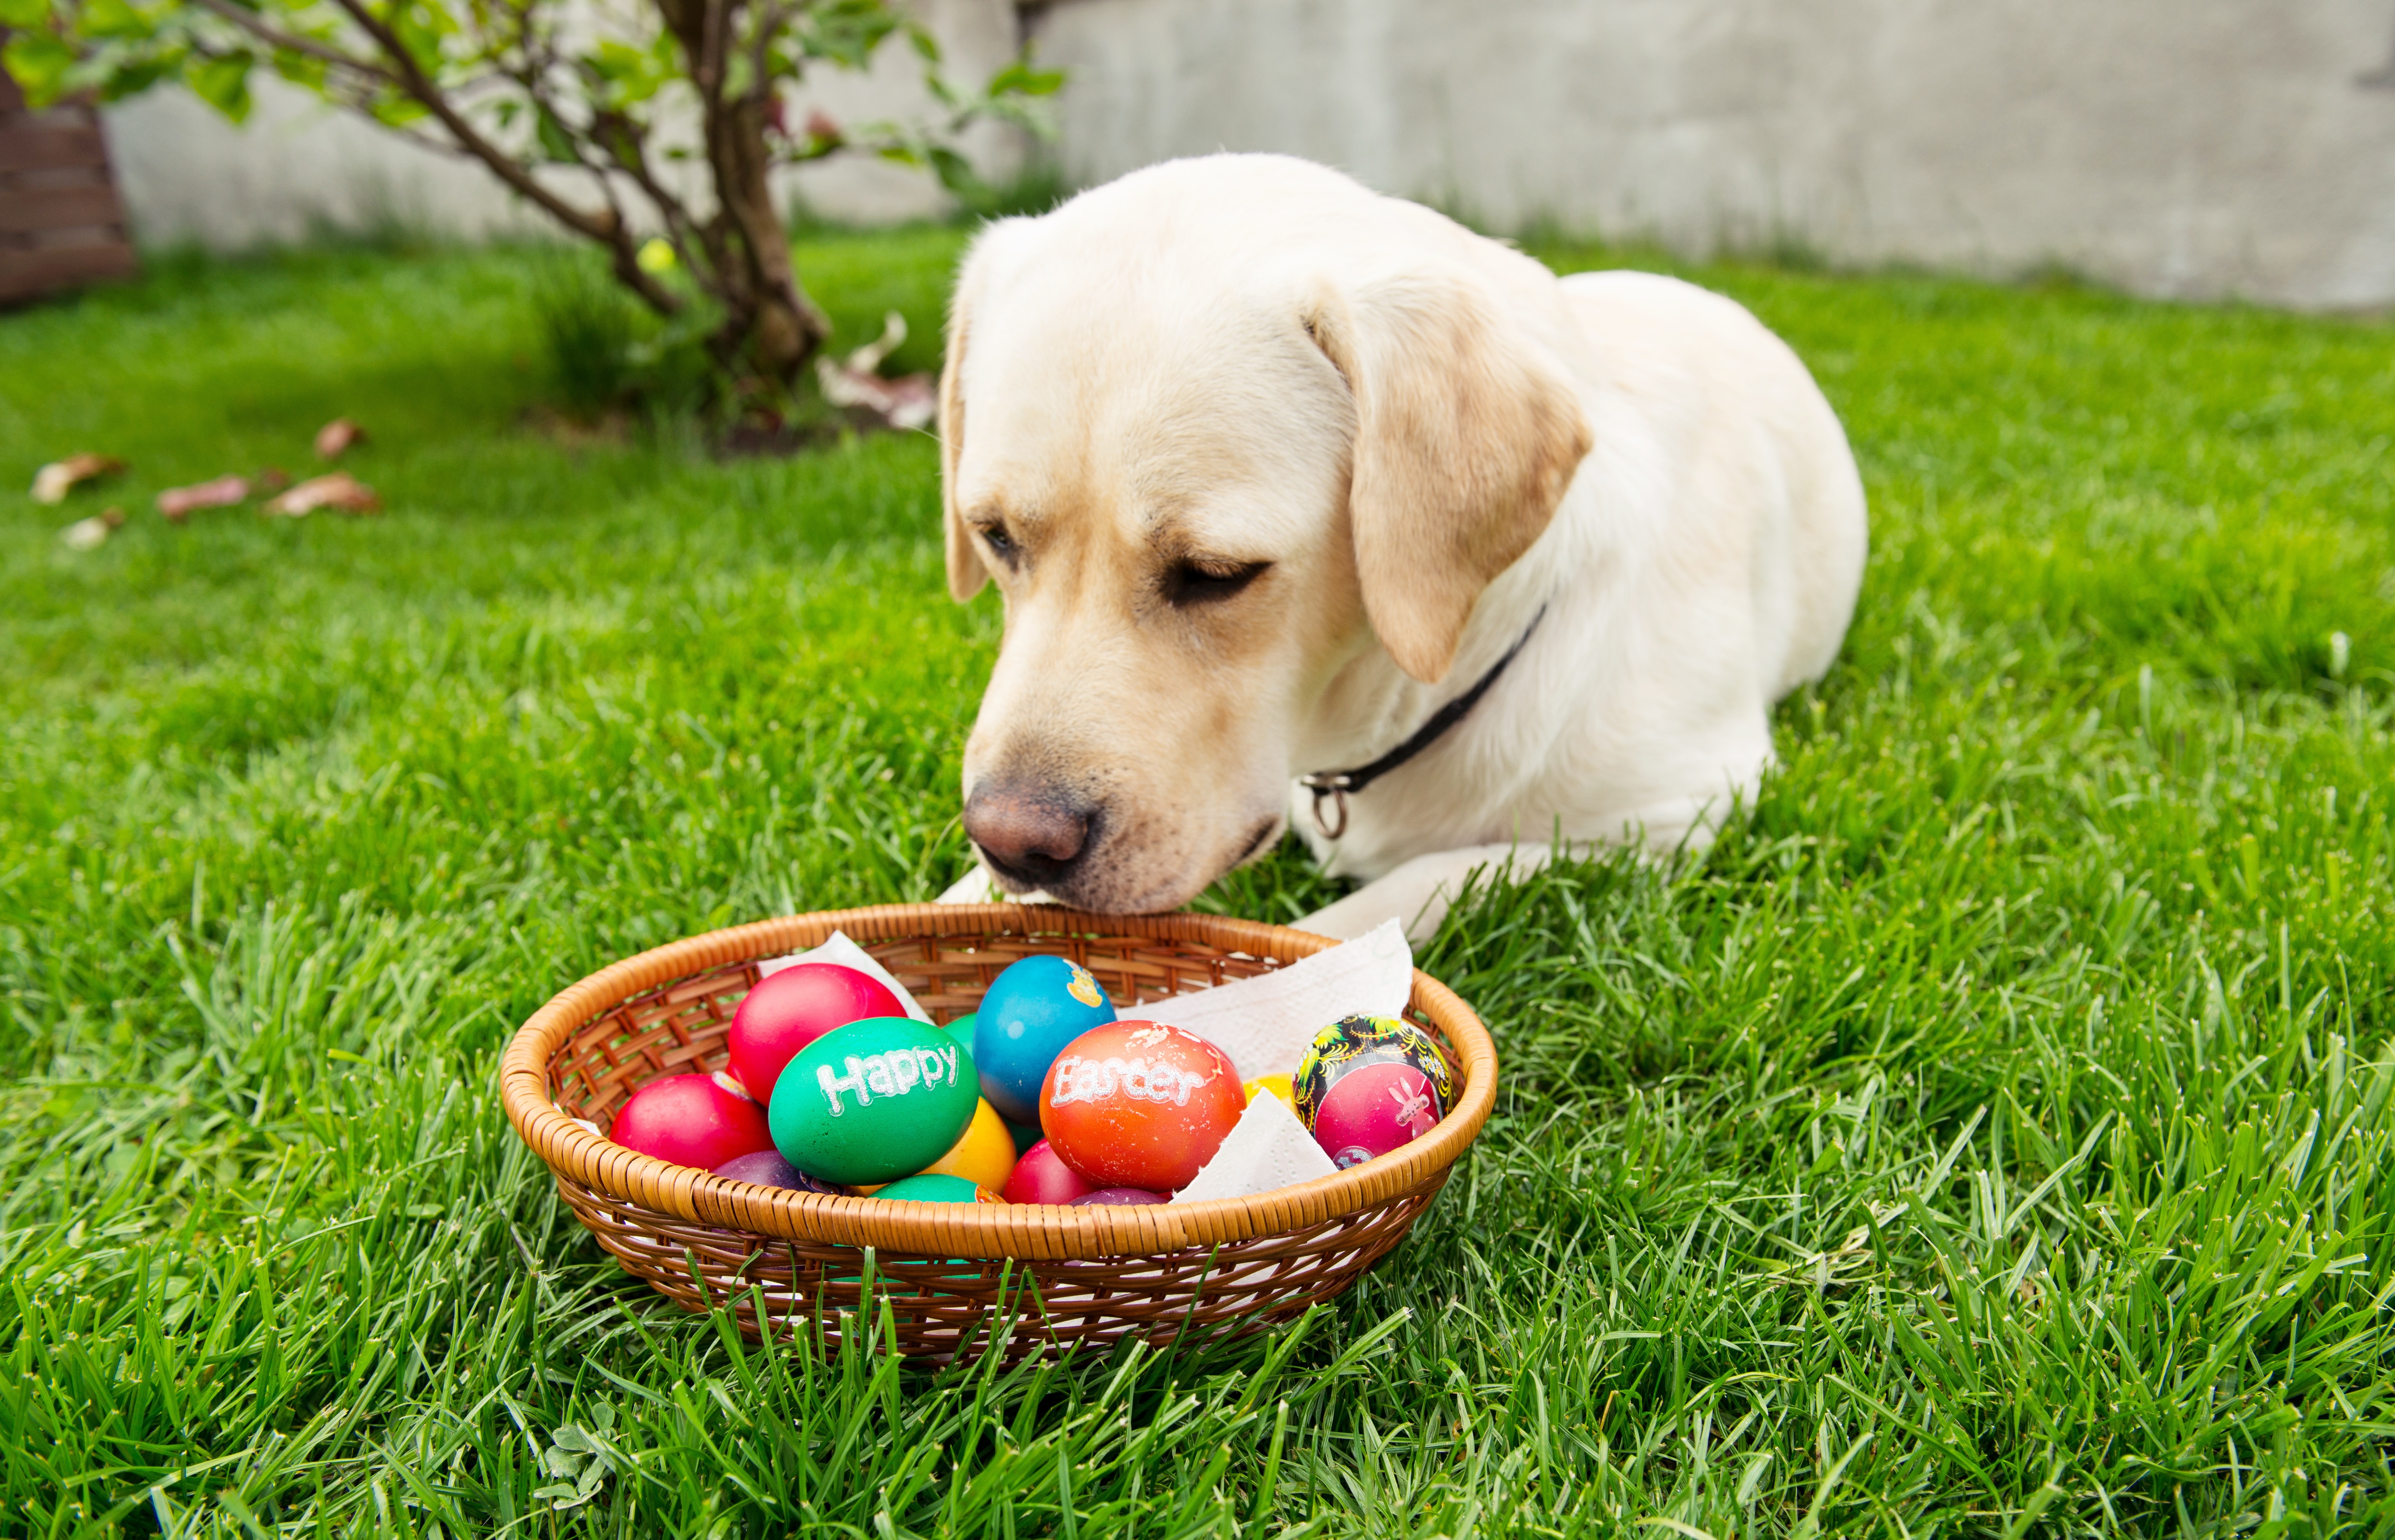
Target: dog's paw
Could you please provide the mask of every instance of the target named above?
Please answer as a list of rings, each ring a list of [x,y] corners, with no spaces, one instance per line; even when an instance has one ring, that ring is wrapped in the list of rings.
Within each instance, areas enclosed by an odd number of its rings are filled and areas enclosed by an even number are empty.
[[[1298,923],[1296,928],[1345,941],[1361,937],[1391,918],[1400,922],[1410,943],[1422,945],[1435,937],[1455,900],[1476,878],[1483,882],[1517,881],[1546,863],[1551,853],[1543,849],[1492,844],[1429,854],[1406,862],[1388,874]]]
[[[999,902],[1004,897],[986,870],[977,863],[942,893],[935,902],[946,904],[975,903]]]
[[[1048,894],[1039,892],[1018,895],[1009,893],[999,888],[986,868],[976,863],[967,874],[941,894],[935,902],[949,904],[997,902],[1042,903],[1054,902]]]
[[[1445,888],[1435,880],[1425,883],[1403,880],[1403,873],[1369,884],[1341,900],[1295,923],[1295,928],[1344,941],[1359,939],[1393,918],[1401,924],[1409,942],[1422,945],[1435,936],[1450,904]]]

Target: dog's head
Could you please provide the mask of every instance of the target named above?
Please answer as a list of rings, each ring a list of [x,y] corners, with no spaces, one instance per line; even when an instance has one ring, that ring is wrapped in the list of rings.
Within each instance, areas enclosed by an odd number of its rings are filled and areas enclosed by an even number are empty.
[[[1416,679],[1447,673],[1478,595],[1542,534],[1590,440],[1567,371],[1510,312],[1518,257],[1416,206],[1375,196],[1337,174],[1279,157],[1224,156],[1156,167],[1078,198],[1047,217],[996,224],[974,244],[955,291],[940,401],[948,582],[960,602],[994,579],[1005,599],[1005,639],[965,755],[966,830],[1001,886],[1111,913],[1172,908],[1277,838],[1296,770],[1290,752],[1294,729],[1337,673],[1376,645]]]

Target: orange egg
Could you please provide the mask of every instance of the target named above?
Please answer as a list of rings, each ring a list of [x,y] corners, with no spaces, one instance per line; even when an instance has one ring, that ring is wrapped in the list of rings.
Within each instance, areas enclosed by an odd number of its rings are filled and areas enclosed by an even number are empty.
[[[999,1114],[987,1099],[979,1099],[972,1119],[955,1145],[939,1159],[924,1168],[920,1175],[954,1175],[991,1190],[1003,1190],[1016,1165],[1013,1140]]]
[[[1164,1193],[1184,1187],[1212,1156],[1237,1120],[1248,1100],[1234,1068],[1220,1047],[1184,1029],[1128,1019],[1095,1028],[1070,1042],[1053,1062],[1040,1088],[1041,1125],[1053,1151],[1067,1165],[1097,1188],[1129,1187]]]

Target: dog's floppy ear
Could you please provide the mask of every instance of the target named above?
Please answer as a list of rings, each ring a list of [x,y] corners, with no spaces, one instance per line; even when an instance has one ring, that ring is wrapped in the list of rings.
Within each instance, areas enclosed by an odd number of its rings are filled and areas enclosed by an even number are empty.
[[[953,599],[960,604],[973,599],[986,584],[989,575],[972,542],[958,504],[958,470],[963,439],[965,412],[961,387],[963,362],[969,333],[968,274],[959,283],[948,322],[938,401],[938,428],[941,446],[943,518],[947,584]]]
[[[1542,533],[1593,440],[1564,367],[1508,316],[1485,283],[1464,270],[1433,270],[1382,279],[1319,296],[1305,323],[1315,341],[1346,380],[1357,409],[1349,498],[1355,552],[1367,613],[1381,642],[1407,675],[1434,683],[1449,672],[1474,604],[1490,581],[1516,560]]]

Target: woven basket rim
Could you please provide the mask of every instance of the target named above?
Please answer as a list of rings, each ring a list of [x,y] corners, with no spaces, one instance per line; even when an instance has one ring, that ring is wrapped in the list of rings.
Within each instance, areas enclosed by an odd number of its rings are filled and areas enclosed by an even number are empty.
[[[1399,1150],[1324,1178],[1244,1198],[1149,1205],[950,1204],[800,1192],[733,1180],[639,1154],[591,1131],[555,1104],[549,1084],[549,1061],[575,1033],[637,994],[729,964],[763,959],[821,944],[836,928],[861,944],[951,936],[1097,936],[1184,941],[1290,963],[1338,944],[1334,939],[1293,928],[1210,915],[1101,915],[1050,904],[885,904],[782,916],[685,938],[616,962],[558,992],[516,1032],[501,1061],[502,1103],[518,1135],[561,1178],[691,1220],[790,1240],[962,1259],[1039,1256],[1075,1259],[1133,1258],[1275,1234],[1373,1209],[1413,1191],[1455,1162],[1484,1125],[1494,1103],[1498,1060],[1493,1041],[1475,1012],[1439,981],[1416,968],[1410,1006],[1429,1018],[1458,1052],[1465,1088],[1457,1105],[1426,1134]]]

